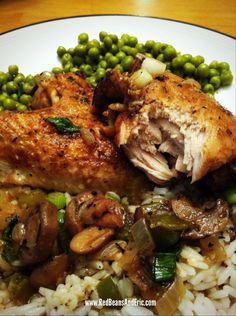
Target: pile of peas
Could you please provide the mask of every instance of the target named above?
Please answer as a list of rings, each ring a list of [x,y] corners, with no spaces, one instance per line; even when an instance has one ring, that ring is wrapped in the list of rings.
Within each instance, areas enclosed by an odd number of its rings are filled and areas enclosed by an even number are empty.
[[[137,37],[123,34],[119,39],[117,35],[101,31],[99,34],[99,40],[95,39],[90,40],[87,33],[82,33],[78,35],[78,43],[75,47],[67,49],[61,45],[57,49],[57,54],[61,63],[61,67],[54,67],[51,72],[55,74],[59,73],[76,72],[81,73],[92,86],[96,86],[98,82],[105,76],[106,72],[114,68],[118,69],[121,73],[128,70],[138,52],[146,56],[154,58],[165,63],[168,70],[184,78],[192,78],[199,82],[202,90],[213,97],[215,91],[221,87],[230,85],[233,79],[233,75],[227,62],[212,61],[209,65],[205,63],[204,57],[200,56],[193,56],[190,54],[181,54],[171,45],[147,39],[146,43],[139,43]],[[10,65],[6,73],[0,71],[0,111],[7,110],[26,110],[29,103],[31,102],[36,86],[34,77],[30,75],[26,76],[19,72],[18,66],[14,65]]]
[[[33,76],[29,75],[25,77],[22,73],[19,73],[18,65],[10,65],[8,68],[8,72],[0,72],[0,111],[9,110],[14,110],[23,111],[28,109],[27,105],[32,101],[32,97],[36,87]]]
[[[212,61],[209,65],[204,62],[204,57],[200,56],[193,56],[190,54],[181,54],[171,45],[153,41],[155,40],[147,40],[145,44],[139,43],[137,37],[124,34],[119,38],[114,34],[109,34],[103,31],[99,33],[99,41],[95,39],[89,40],[88,34],[82,33],[78,35],[78,44],[73,48],[67,49],[60,45],[57,50],[57,54],[62,64],[62,68],[56,67],[51,70],[55,73],[73,71],[79,71],[84,75],[89,83],[95,86],[99,80],[105,76],[105,72],[115,67],[122,72],[128,70],[136,54],[141,53],[148,57],[152,57],[166,64],[168,70],[184,78],[193,78],[199,82],[203,91],[213,96],[214,92],[221,87],[232,84],[233,76],[228,63],[222,62]]]

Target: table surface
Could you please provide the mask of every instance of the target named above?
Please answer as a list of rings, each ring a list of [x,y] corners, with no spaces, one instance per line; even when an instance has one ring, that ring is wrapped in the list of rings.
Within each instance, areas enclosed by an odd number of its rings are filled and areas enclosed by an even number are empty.
[[[144,16],[152,16],[177,20],[199,25],[219,31],[231,36],[236,37],[236,0],[174,0],[121,0],[117,1],[105,0],[0,0],[0,10],[1,14],[0,25],[0,33],[19,27],[41,21],[58,18],[72,16],[102,14],[128,14]]]

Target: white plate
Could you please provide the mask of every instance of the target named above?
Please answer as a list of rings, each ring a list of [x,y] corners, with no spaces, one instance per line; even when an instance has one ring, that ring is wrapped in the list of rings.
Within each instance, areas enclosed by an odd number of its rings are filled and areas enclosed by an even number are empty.
[[[59,45],[63,45],[67,48],[76,46],[77,40],[77,35],[82,32],[87,32],[91,38],[98,38],[98,33],[102,30],[119,35],[126,33],[137,36],[140,42],[144,42],[149,39],[171,44],[179,51],[183,53],[189,53],[193,55],[203,55],[207,64],[213,60],[224,61],[228,62],[235,78],[235,64],[236,57],[235,46],[235,39],[227,35],[194,25],[170,20],[155,18],[131,16],[115,15],[98,15],[96,16],[85,16],[54,20],[28,26],[7,32],[0,36],[0,71],[6,71],[9,64],[16,64],[20,66],[20,71],[26,74],[35,74],[46,70],[50,70],[59,63],[56,56],[56,50]],[[222,89],[216,94],[216,98],[220,103],[231,111],[236,115],[235,80],[230,87]]]

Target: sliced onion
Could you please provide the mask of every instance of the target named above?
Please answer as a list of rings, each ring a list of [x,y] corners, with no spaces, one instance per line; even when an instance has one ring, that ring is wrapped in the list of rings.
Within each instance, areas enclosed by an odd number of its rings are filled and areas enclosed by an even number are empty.
[[[152,77],[155,77],[159,75],[163,74],[166,68],[166,64],[161,62],[160,61],[153,58],[151,58],[147,57],[147,59],[146,57],[142,63],[141,68],[141,69],[145,69],[146,71],[152,75]]]
[[[136,247],[138,251],[144,253],[144,252],[147,253],[151,252],[155,247],[155,244],[149,228],[144,218],[140,218],[131,228],[131,233],[133,237]]]
[[[130,79],[132,79],[134,83],[137,88],[142,88],[144,87],[152,81],[153,79],[152,75],[145,69],[139,69],[138,71],[134,72]]]
[[[155,307],[157,311],[159,316],[171,316],[175,312],[184,296],[185,292],[185,288],[183,282],[180,278],[176,278],[174,282],[173,283],[162,296],[158,301],[157,299],[156,307]]]

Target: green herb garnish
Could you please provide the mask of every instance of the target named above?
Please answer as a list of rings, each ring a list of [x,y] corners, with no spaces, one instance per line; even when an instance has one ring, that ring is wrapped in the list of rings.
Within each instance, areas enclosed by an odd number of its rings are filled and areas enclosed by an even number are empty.
[[[80,132],[80,128],[74,125],[68,118],[58,117],[50,117],[44,120],[49,123],[55,127],[58,133],[65,134],[71,134]]]
[[[2,240],[6,241],[5,242],[2,253],[3,258],[8,262],[11,262],[17,259],[17,255],[15,250],[13,246],[12,239],[12,232],[14,227],[18,222],[18,218],[19,217],[15,216],[11,218],[7,226],[4,230],[2,236]]]
[[[12,232],[14,227],[18,222],[18,218],[19,217],[15,216],[11,218],[7,226],[4,230],[3,232],[2,239],[7,242],[11,242],[12,240]]]
[[[153,263],[153,267],[152,271],[153,277],[156,282],[170,281],[174,280],[176,273],[176,265],[177,253],[175,252],[170,252],[162,253],[164,252],[160,252],[155,254]]]

